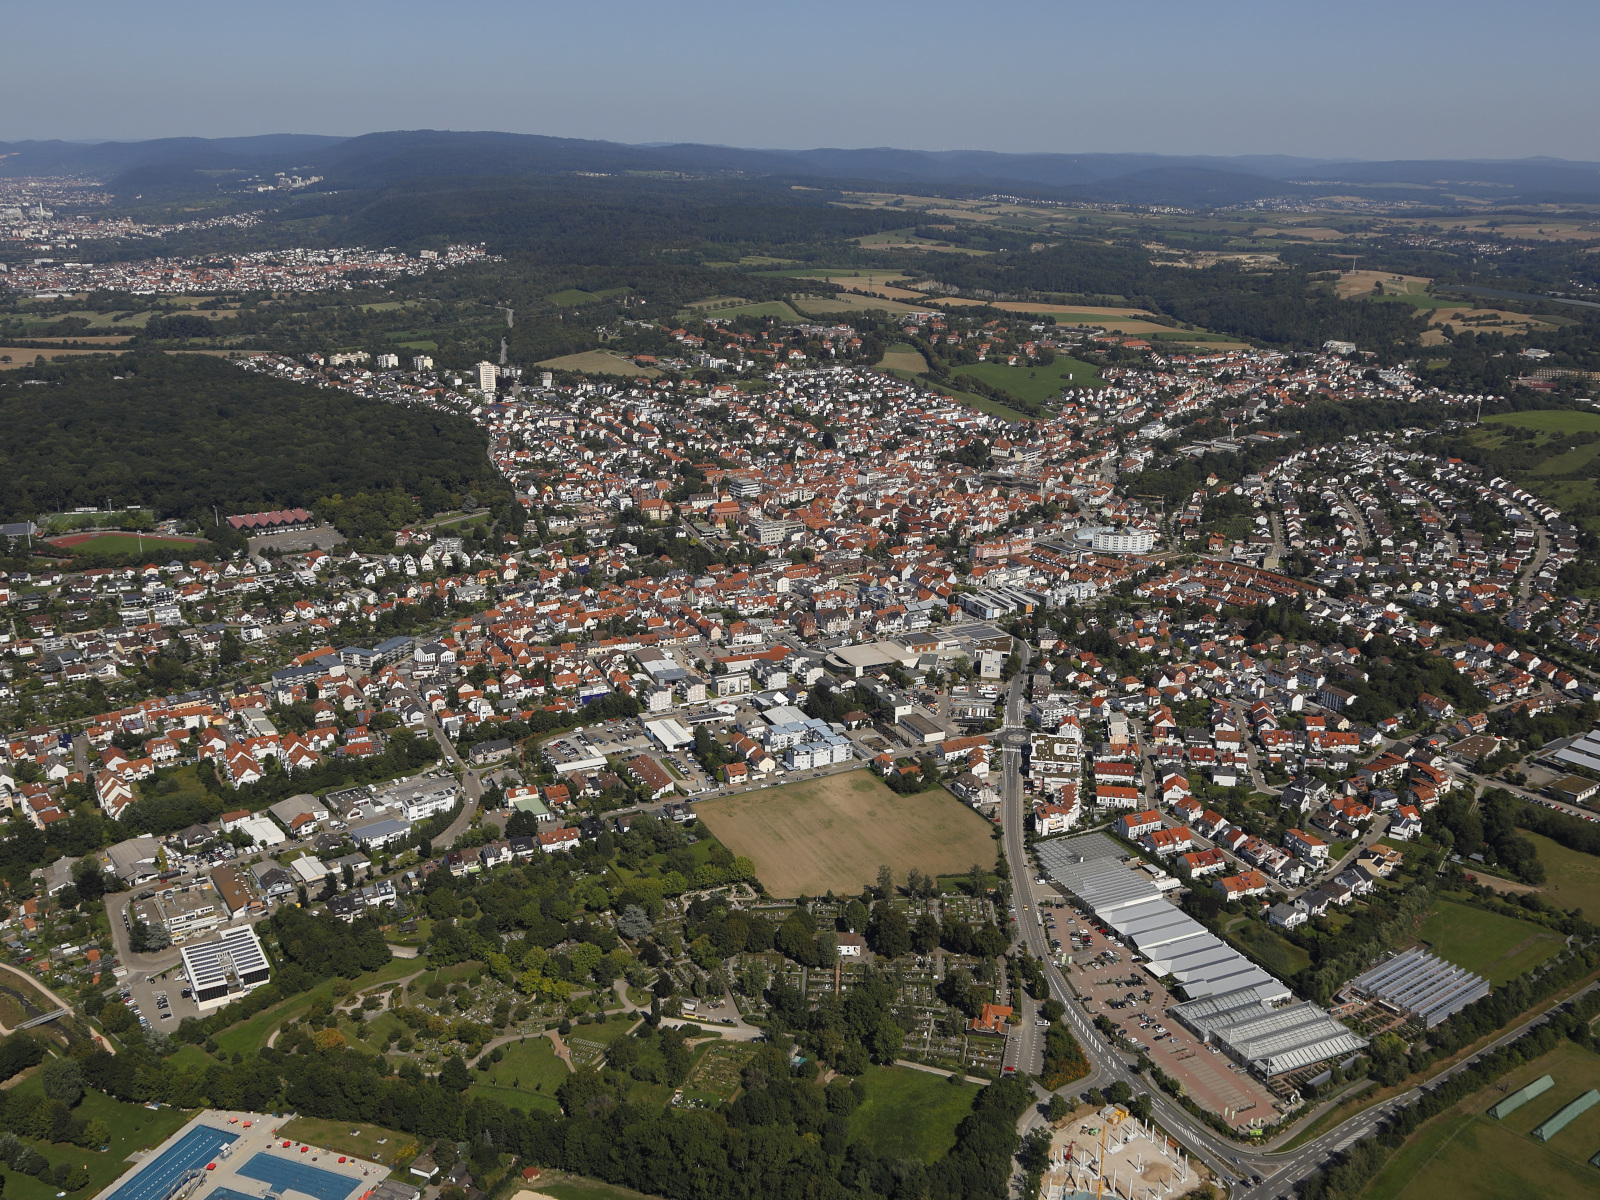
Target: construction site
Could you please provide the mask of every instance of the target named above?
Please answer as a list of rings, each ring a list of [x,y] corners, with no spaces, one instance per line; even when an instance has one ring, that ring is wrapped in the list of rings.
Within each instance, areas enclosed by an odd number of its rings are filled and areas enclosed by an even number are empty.
[[[1042,1180],[1041,1200],[1158,1200],[1165,1197],[1180,1197],[1212,1181],[1208,1169],[1190,1159],[1179,1146],[1153,1125],[1138,1119],[1120,1105],[1108,1105],[1097,1110],[1084,1108],[1066,1117],[1053,1129],[1049,1167]]]

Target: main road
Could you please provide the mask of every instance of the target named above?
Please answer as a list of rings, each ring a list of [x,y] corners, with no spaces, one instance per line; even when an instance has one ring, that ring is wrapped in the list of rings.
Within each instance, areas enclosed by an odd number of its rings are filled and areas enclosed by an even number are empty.
[[[1022,714],[1022,689],[1032,649],[1019,639],[1022,668],[1011,682],[1006,699],[1004,727],[1000,735],[1003,772],[1002,817],[1004,849],[1015,889],[1018,935],[1032,955],[1042,963],[1052,996],[1064,1004],[1067,1022],[1085,1051],[1092,1074],[1074,1083],[1074,1091],[1124,1081],[1136,1092],[1149,1092],[1153,1118],[1189,1153],[1212,1169],[1238,1200],[1268,1200],[1291,1193],[1298,1183],[1347,1146],[1373,1132],[1385,1116],[1417,1099],[1425,1088],[1418,1086],[1361,1112],[1291,1151],[1267,1152],[1230,1141],[1180,1107],[1131,1069],[1129,1058],[1110,1046],[1095,1028],[1052,958],[1035,906],[1032,889],[1033,868],[1024,841],[1025,814],[1020,773],[1022,749],[1029,742]],[[1428,1088],[1470,1066],[1483,1055],[1520,1035],[1530,1026],[1548,1019],[1547,1013],[1525,1019],[1490,1044],[1428,1081]]]

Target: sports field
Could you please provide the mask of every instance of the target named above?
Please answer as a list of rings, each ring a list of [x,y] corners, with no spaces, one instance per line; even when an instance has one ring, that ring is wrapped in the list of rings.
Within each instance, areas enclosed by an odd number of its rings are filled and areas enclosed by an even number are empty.
[[[1600,1146],[1600,1106],[1580,1116],[1545,1144],[1532,1139],[1530,1131],[1587,1089],[1600,1086],[1600,1056],[1568,1042],[1536,1061],[1522,1066],[1423,1127],[1377,1175],[1362,1194],[1363,1200],[1501,1200],[1514,1195],[1519,1200],[1555,1200],[1600,1194],[1600,1173],[1586,1161]],[[1490,1119],[1485,1110],[1505,1095],[1548,1072],[1556,1086],[1501,1120]]]
[[[1549,928],[1446,900],[1440,900],[1419,929],[1419,937],[1442,957],[1488,979],[1497,987],[1554,955],[1564,945],[1562,936]]]
[[[141,537],[132,533],[83,533],[48,539],[51,544],[83,553],[135,554],[142,553],[182,553],[191,551],[203,543],[201,539],[158,537],[147,535]]]
[[[932,1162],[947,1153],[955,1144],[957,1126],[970,1112],[980,1085],[973,1083],[954,1085],[944,1076],[900,1066],[873,1067],[861,1078],[867,1096],[849,1119],[850,1141],[860,1141],[877,1154]]]
[[[705,801],[695,806],[696,814],[732,853],[752,858],[759,880],[774,896],[787,897],[857,891],[873,881],[881,864],[888,864],[902,880],[911,868],[935,874],[954,874],[994,860],[990,823],[942,789],[914,795],[898,795],[866,768]]]

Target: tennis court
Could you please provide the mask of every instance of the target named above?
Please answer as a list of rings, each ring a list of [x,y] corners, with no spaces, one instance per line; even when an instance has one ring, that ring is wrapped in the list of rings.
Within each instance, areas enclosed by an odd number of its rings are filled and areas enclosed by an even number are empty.
[[[320,1200],[344,1200],[363,1183],[360,1179],[314,1167],[262,1151],[236,1169],[237,1175],[267,1182],[277,1192],[292,1191]]]
[[[151,1161],[105,1200],[163,1200],[189,1171],[203,1167],[213,1160],[220,1148],[237,1140],[237,1134],[201,1125],[192,1129],[176,1143]],[[344,1200],[342,1192],[336,1200]]]

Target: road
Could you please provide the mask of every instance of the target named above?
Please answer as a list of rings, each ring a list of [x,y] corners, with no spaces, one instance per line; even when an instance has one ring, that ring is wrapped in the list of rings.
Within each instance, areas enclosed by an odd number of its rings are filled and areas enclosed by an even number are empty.
[[[1369,526],[1359,507],[1344,488],[1338,487],[1335,491],[1356,529],[1360,548],[1365,549],[1374,545]]]
[[[1273,543],[1270,563],[1265,564],[1268,569],[1277,569],[1281,564],[1287,552],[1287,547],[1284,535],[1281,513],[1277,508],[1267,510]]]
[[[1024,844],[1025,813],[1020,773],[1022,747],[1028,742],[1022,719],[1022,685],[1032,650],[1024,644],[1021,653],[1024,669],[1012,680],[1007,696],[1004,728],[1001,734],[1003,778],[1002,807],[1003,845],[1016,893],[1018,936],[1043,965],[1052,996],[1065,1004],[1067,1022],[1083,1048],[1092,1068],[1091,1074],[1069,1086],[1073,1094],[1124,1080],[1136,1092],[1150,1093],[1153,1118],[1190,1154],[1207,1165],[1222,1179],[1235,1181],[1228,1191],[1237,1200],[1267,1200],[1290,1193],[1299,1182],[1348,1145],[1370,1134],[1385,1115],[1419,1097],[1421,1089],[1417,1087],[1360,1113],[1292,1151],[1267,1151],[1242,1145],[1221,1137],[1131,1070],[1128,1057],[1115,1050],[1098,1033],[1051,957],[1045,932],[1038,922],[1032,892],[1033,869]],[[1548,1018],[1543,1015],[1525,1020],[1476,1053],[1436,1077],[1441,1080],[1462,1071],[1486,1053],[1514,1039],[1532,1025]],[[1258,1186],[1244,1182],[1258,1173],[1264,1179]],[[1031,1107],[1022,1124],[1031,1123]]]
[[[408,696],[422,709],[426,726],[441,748],[446,765],[461,772],[465,801],[460,814],[434,842],[436,847],[448,849],[457,837],[470,827],[481,797],[482,787],[478,773],[466,766],[459,757],[451,740],[436,719],[432,709],[424,702],[413,684],[407,683]]]
[[[1517,586],[1517,593],[1520,601],[1527,601],[1531,595],[1534,578],[1550,554],[1550,540],[1544,525],[1525,509],[1519,509],[1536,532],[1536,549],[1533,557],[1521,569]]]

